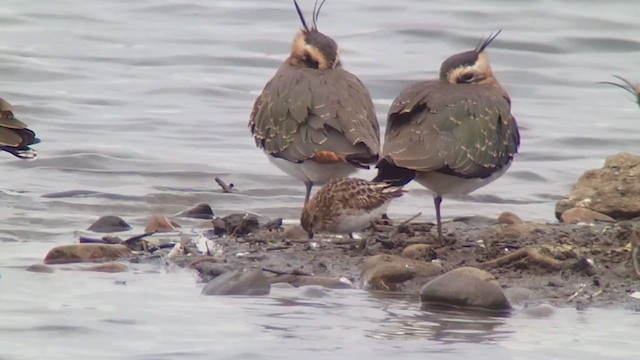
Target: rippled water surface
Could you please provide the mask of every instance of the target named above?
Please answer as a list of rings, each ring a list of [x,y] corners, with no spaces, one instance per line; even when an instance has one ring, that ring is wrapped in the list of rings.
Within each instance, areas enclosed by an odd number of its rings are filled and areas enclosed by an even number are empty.
[[[134,267],[135,272],[116,276],[69,272],[31,274],[22,267],[39,261],[52,245],[73,242],[73,231],[85,228],[100,215],[115,214],[140,227],[152,212],[172,213],[200,201],[211,203],[217,214],[248,210],[271,216],[296,218],[303,198],[303,185],[276,170],[254,146],[246,125],[253,100],[287,55],[298,21],[290,1],[122,0],[3,0],[0,6],[0,94],[15,106],[17,116],[31,125],[41,138],[38,161],[22,162],[3,155],[0,206],[0,359],[196,359],[213,358],[244,359],[354,356],[371,358],[410,357],[458,358],[463,353],[481,359],[548,358],[631,358],[638,351],[632,344],[640,317],[621,311],[563,309],[547,320],[532,320],[520,315],[506,319],[472,319],[420,311],[416,301],[379,299],[358,291],[332,292],[328,299],[305,299],[292,290],[279,290],[264,299],[203,298],[192,274],[178,270]],[[412,81],[434,77],[441,61],[451,54],[473,48],[479,39],[501,27],[504,31],[489,49],[494,71],[511,96],[522,135],[521,153],[505,177],[471,195],[466,201],[445,200],[444,216],[479,214],[494,215],[509,209],[530,220],[552,220],[554,203],[586,169],[600,166],[606,156],[621,151],[637,152],[640,115],[628,94],[596,83],[617,74],[639,81],[640,38],[639,1],[377,1],[328,1],[319,20],[320,28],[340,44],[344,66],[361,77],[373,95],[382,125],[391,99]],[[432,220],[431,199],[426,191],[411,185],[412,192],[392,205],[393,216],[410,216],[419,211]],[[234,183],[239,191],[231,195],[221,194],[212,179],[217,176]],[[50,196],[68,190],[87,190],[85,196]],[[311,9],[311,1],[300,0],[304,9]],[[116,285],[115,280],[126,280],[128,285]]]

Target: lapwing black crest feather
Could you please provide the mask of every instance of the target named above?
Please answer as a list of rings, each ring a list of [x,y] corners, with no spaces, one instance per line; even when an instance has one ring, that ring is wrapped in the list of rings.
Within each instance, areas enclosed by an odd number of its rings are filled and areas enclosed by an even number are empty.
[[[479,53],[485,50],[492,41],[501,33],[502,29],[500,29],[494,34],[490,34],[488,38],[484,40],[480,40],[475,50],[476,53]]]

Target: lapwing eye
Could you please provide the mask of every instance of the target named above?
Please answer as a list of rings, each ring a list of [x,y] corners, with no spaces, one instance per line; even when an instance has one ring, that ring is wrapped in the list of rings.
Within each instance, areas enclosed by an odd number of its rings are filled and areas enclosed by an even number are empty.
[[[472,82],[475,78],[475,75],[472,73],[467,73],[461,76],[460,76],[457,82],[460,83],[468,83]]]

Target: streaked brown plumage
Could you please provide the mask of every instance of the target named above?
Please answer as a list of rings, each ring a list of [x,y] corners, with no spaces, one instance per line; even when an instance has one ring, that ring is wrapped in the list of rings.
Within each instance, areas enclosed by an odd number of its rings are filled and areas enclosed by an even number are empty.
[[[5,100],[0,97],[0,151],[5,151],[21,159],[35,159],[38,153],[34,150],[29,147],[40,142],[40,141],[35,135],[34,131],[28,129],[26,124],[15,118],[12,106]]]
[[[312,238],[314,233],[323,232],[345,234],[363,230],[384,213],[392,199],[402,196],[404,192],[401,187],[393,186],[386,183],[374,182],[357,178],[339,178],[331,180],[318,190],[305,206],[301,215],[301,225]]]
[[[623,82],[623,84],[620,84],[612,82],[601,82],[599,83],[613,85],[617,87],[621,88],[633,95],[634,95],[635,99],[635,101],[640,108],[640,84],[635,84],[635,85],[629,81],[619,76],[616,75],[612,75]]]
[[[265,152],[271,162],[288,174],[304,182],[306,186],[305,204],[309,199],[313,184],[322,184],[333,178],[347,176],[358,168],[365,168],[376,163],[380,149],[379,127],[370,94],[360,80],[353,74],[343,69],[338,54],[337,43],[317,30],[316,21],[322,4],[314,10],[312,27],[308,27],[297,3],[293,0],[304,28],[295,36],[290,55],[256,99],[250,118],[249,125],[257,146]]]
[[[508,168],[518,150],[520,138],[516,121],[511,113],[510,98],[493,75],[485,49],[499,32],[479,44],[476,49],[451,56],[441,64],[439,79],[423,81],[410,86],[395,99],[389,111],[384,145],[380,160],[377,165],[378,173],[374,181],[385,181],[395,185],[403,185],[414,179],[433,192],[439,238],[442,238],[440,207],[443,195],[469,193],[500,177]]]

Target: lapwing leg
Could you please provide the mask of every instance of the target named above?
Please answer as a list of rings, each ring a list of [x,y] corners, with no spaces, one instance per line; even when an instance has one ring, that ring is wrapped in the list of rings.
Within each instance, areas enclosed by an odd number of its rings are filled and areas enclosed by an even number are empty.
[[[442,201],[442,197],[438,195],[434,197],[434,201],[436,216],[437,226],[438,236],[438,240],[442,242],[442,228],[441,217],[440,206]]]
[[[304,204],[305,206],[308,202],[310,198],[311,191],[313,186],[313,182],[307,181],[309,182],[305,182],[306,192],[305,197]]]

